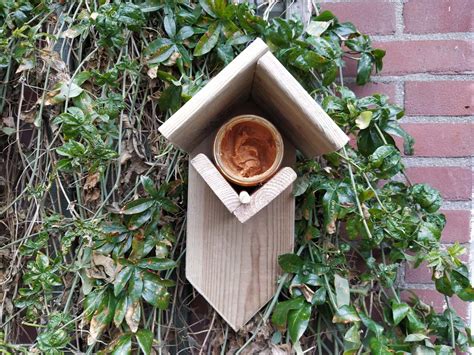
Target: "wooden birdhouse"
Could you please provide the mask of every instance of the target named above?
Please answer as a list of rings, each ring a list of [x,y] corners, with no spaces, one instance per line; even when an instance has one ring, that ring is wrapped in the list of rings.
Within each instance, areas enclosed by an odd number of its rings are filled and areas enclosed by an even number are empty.
[[[293,252],[295,207],[291,184],[297,178],[294,169],[297,149],[309,158],[340,149],[348,142],[348,138],[297,81],[272,54],[263,40],[257,39],[251,44],[158,129],[167,139],[190,155],[187,216],[186,276],[191,283],[230,325],[234,330],[238,330],[264,306],[276,291],[277,279],[281,271],[276,260],[280,254]]]

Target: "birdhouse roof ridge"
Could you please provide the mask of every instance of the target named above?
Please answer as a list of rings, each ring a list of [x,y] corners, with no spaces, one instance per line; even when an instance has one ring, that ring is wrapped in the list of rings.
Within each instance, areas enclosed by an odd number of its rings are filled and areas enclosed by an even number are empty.
[[[252,100],[272,116],[271,121],[291,140],[294,145],[308,157],[312,157],[338,150],[347,143],[349,139],[311,96],[270,51],[268,47],[262,39],[257,38],[231,62],[225,67],[160,127],[159,131],[172,143],[189,153],[226,118],[225,112],[231,107],[247,100]]]

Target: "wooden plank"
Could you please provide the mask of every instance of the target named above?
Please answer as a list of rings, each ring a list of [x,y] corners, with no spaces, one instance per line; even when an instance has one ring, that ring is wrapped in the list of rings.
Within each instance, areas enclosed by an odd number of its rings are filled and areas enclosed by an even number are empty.
[[[191,164],[189,170],[187,228],[186,269],[186,276],[189,281],[230,325],[234,330],[238,330],[266,304],[273,295],[277,286],[276,281],[281,272],[277,261],[278,255],[292,252],[294,247],[294,199],[291,186],[245,224],[241,224],[226,208]],[[191,154],[191,158],[201,153],[211,156],[213,132],[209,132],[208,136]],[[283,166],[295,166],[295,149],[289,141],[283,136],[285,149]],[[269,116],[252,105],[239,105],[238,110],[231,112],[228,118],[238,114],[251,113],[267,117]]]
[[[256,103],[266,108],[271,114],[280,119],[271,121],[282,131],[286,133],[296,147],[308,157],[312,157],[338,150],[347,143],[349,139],[290,73],[284,67],[269,51],[258,60],[252,91],[252,96]]]
[[[257,60],[269,49],[261,39],[258,38],[253,42],[195,95],[179,110],[158,129],[170,142],[188,152],[192,151],[198,143],[209,134],[209,130],[215,128],[222,119],[222,113],[231,106],[239,101],[244,102],[249,97]]]
[[[194,168],[201,176],[215,194],[229,211],[232,214],[241,204],[239,197],[233,188],[218,170],[206,155],[202,154],[199,154],[191,160],[191,163]]]
[[[291,185],[296,180],[297,176],[296,172],[291,167],[286,167],[281,170],[255,192],[250,196],[250,203],[246,204],[241,204],[233,213],[241,223],[245,223],[270,203]]]
[[[305,29],[311,20],[311,17],[313,8],[313,4],[311,0],[293,0],[289,5],[286,10],[285,14],[287,19],[298,18],[302,22]]]

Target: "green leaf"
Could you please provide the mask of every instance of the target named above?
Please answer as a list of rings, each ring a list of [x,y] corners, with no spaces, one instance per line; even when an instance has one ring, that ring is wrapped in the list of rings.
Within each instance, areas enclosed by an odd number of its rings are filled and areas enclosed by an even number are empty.
[[[224,65],[226,65],[230,63],[234,58],[234,54],[232,46],[228,45],[219,45],[217,48],[217,53],[219,58],[223,61]]]
[[[315,292],[313,295],[311,302],[311,304],[316,305],[321,305],[325,303],[326,303],[327,297],[327,292],[325,288],[323,287],[319,287]]]
[[[290,337],[293,343],[296,343],[304,333],[308,326],[311,314],[311,304],[304,302],[300,308],[292,310],[288,313],[288,329]]]
[[[143,174],[140,178],[141,183],[147,193],[155,197],[158,191],[155,187],[153,180],[149,177],[144,175]]]
[[[398,303],[394,302],[392,305],[392,312],[394,323],[395,326],[399,324],[408,314],[410,312],[411,308],[408,304],[404,303]]]
[[[141,268],[151,269],[152,270],[159,271],[164,270],[168,270],[176,267],[176,263],[174,260],[163,258],[153,257],[149,257],[151,258],[147,258],[139,260],[136,265]]]
[[[60,85],[60,91],[54,98],[55,101],[59,103],[60,102],[67,100],[69,98],[73,98],[79,96],[83,91],[83,89],[79,86],[73,82],[62,82]]]
[[[194,35],[194,31],[192,27],[190,26],[183,26],[179,31],[177,35],[177,38],[182,41]]]
[[[375,127],[369,126],[368,128],[360,131],[357,137],[357,146],[361,155],[368,156],[374,152],[377,148],[386,144],[379,134],[379,133]],[[385,133],[383,135],[388,144],[394,145],[393,138],[389,135]]]
[[[161,94],[159,101],[160,110],[165,111],[170,110],[174,112],[178,110],[181,104],[181,98],[182,88],[181,86],[169,85]]]
[[[344,305],[337,310],[333,317],[333,323],[343,323],[345,324],[359,321],[361,320],[357,312],[354,307],[355,306],[349,305]]]
[[[141,213],[145,211],[151,207],[155,204],[155,200],[154,200],[150,198],[140,198],[138,199],[133,201],[127,204],[121,209],[121,213],[127,215],[131,215]]]
[[[164,38],[158,38],[151,42],[150,42],[144,52],[148,65],[161,63],[167,60],[176,50],[175,44],[168,39]]]
[[[371,331],[377,336],[381,336],[384,331],[384,330],[383,326],[382,326],[373,320],[363,312],[361,312],[363,311],[359,312],[359,316],[363,324]]]
[[[434,213],[440,208],[442,203],[442,199],[439,191],[425,184],[416,184],[411,187],[411,194],[416,202],[426,211],[430,213]]]
[[[131,344],[132,346],[131,338],[131,334],[123,334],[119,339],[111,352],[111,355],[126,355],[131,354]]]
[[[297,197],[303,195],[307,190],[311,184],[311,181],[307,175],[303,175],[298,177],[293,186],[293,193],[295,197]]]
[[[395,121],[391,120],[387,122],[385,126],[381,127],[382,128],[384,132],[403,138],[404,142],[404,154],[408,155],[412,155],[414,152],[414,141],[413,137],[404,130],[397,121]]]
[[[425,334],[415,333],[413,334],[409,334],[409,335],[405,337],[404,342],[417,342],[422,341],[429,338]]]
[[[176,213],[180,210],[179,209],[173,201],[167,198],[163,198],[165,197],[158,199],[158,203],[166,212],[171,213]]]
[[[328,86],[332,83],[333,83],[337,76],[339,69],[339,68],[334,62],[330,62],[330,63],[324,71],[323,75],[323,79],[322,83],[324,86]]]
[[[145,355],[150,355],[151,353],[153,341],[153,332],[147,329],[141,329],[137,331],[136,336],[137,341],[140,348]]]
[[[383,62],[382,60],[385,55],[385,50],[379,49],[374,49],[371,53],[375,60],[376,71],[378,72],[382,70],[383,66]]]
[[[114,315],[113,321],[116,327],[119,327],[122,323],[125,317],[128,307],[129,307],[128,296],[124,294],[119,299],[117,303]]]
[[[138,268],[137,267],[134,271],[133,275],[131,277],[129,282],[128,293],[130,300],[129,304],[130,303],[134,303],[141,297],[144,286],[143,275],[142,277],[143,272]]]
[[[302,259],[298,255],[289,253],[291,254],[284,254],[279,256],[278,258],[278,262],[283,271],[290,273],[296,273],[300,271],[304,265],[304,263]]]
[[[16,129],[15,128],[7,127],[2,127],[2,131],[5,135],[9,136],[14,134],[16,131]]]
[[[315,20],[320,21],[330,21],[334,19],[335,19],[335,15],[330,11],[328,10],[326,10],[322,12],[316,17],[315,16]]]
[[[150,220],[152,215],[154,211],[153,209],[149,209],[144,212],[139,214],[136,214],[132,215],[132,216],[127,224],[130,231],[136,230],[143,226],[144,224]]]
[[[359,114],[355,121],[357,127],[362,130],[368,127],[369,126],[373,116],[373,112],[371,111],[364,111]]]
[[[216,15],[213,10],[213,2],[210,0],[199,0],[199,3],[204,11],[209,15],[212,17],[216,17]]]
[[[63,146],[57,148],[56,151],[57,154],[68,157],[76,157],[81,156],[85,154],[86,150],[85,146],[81,143],[76,141],[71,140],[63,145]]]
[[[122,23],[125,24],[128,29],[138,32],[141,28],[145,21],[145,17],[141,9],[138,5],[137,5],[130,2],[126,3],[121,3],[118,9],[117,14],[117,20]]]
[[[92,75],[93,74],[89,71],[83,71],[79,73],[73,78],[73,83],[74,83],[79,86],[80,86],[89,79]],[[69,111],[72,107],[67,110]]]
[[[359,326],[356,324],[352,325],[347,331],[344,336],[344,341],[348,342],[354,345],[359,345],[360,343],[360,337]],[[355,347],[356,346],[351,346],[351,349]]]
[[[387,179],[392,177],[402,170],[401,156],[398,150],[394,146],[390,145],[384,145],[377,148],[372,154],[369,158],[369,165],[373,170],[373,171],[378,178]]]
[[[114,295],[117,296],[123,290],[131,276],[134,270],[134,268],[127,266],[126,266],[118,273],[114,281]]]
[[[348,48],[358,52],[366,52],[370,50],[371,48],[371,41],[369,36],[365,35],[360,35],[352,38],[346,41],[345,43]]]
[[[338,307],[340,308],[345,305],[349,305],[350,303],[350,294],[349,283],[347,279],[343,278],[337,274],[335,274],[334,277],[334,285],[336,293],[336,302]]]
[[[333,23],[332,19],[331,21],[310,21],[306,29],[306,32],[310,35],[318,37],[322,35],[321,34],[327,30],[329,26]]]
[[[427,329],[427,325],[421,321],[413,310],[412,308],[408,313],[407,316],[408,324],[408,328],[409,332],[417,332],[424,331]]]
[[[381,339],[377,337],[371,337],[369,340],[369,347],[371,351],[370,354],[373,355],[393,355],[393,352],[389,350],[389,349]]]
[[[426,243],[436,243],[440,240],[441,236],[441,228],[436,224],[428,222],[421,222],[418,229],[417,238],[418,241]]]
[[[211,51],[216,45],[218,41],[221,27],[217,22],[213,22],[209,27],[208,31],[202,35],[196,46],[194,50],[194,56],[201,56]]]
[[[174,19],[173,16],[169,15],[166,15],[163,22],[164,26],[164,28],[169,37],[173,38],[176,34],[176,24]]]
[[[306,302],[303,296],[299,296],[299,297],[291,299],[286,301],[280,302],[276,305],[272,315],[272,323],[281,331],[285,331],[288,319],[288,313],[292,310],[301,309]]]
[[[367,83],[369,81],[371,73],[372,67],[372,60],[370,55],[366,53],[362,53],[360,58],[358,62],[357,71],[357,76],[356,81],[358,85],[363,85]]]
[[[147,272],[144,276],[143,291],[142,295],[143,299],[152,305],[160,309],[167,309],[169,302],[171,296],[167,290],[166,287],[162,286],[162,280],[157,276],[151,273]]]
[[[107,290],[92,318],[90,323],[90,327],[88,340],[88,344],[90,345],[96,342],[101,333],[112,320],[114,316],[117,301],[111,291]]]

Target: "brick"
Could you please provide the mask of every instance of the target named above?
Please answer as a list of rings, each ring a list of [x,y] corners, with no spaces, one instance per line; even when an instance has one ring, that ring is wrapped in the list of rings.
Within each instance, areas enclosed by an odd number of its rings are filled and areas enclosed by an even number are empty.
[[[444,295],[440,293],[435,290],[423,289],[411,289],[411,291],[418,295],[419,298],[425,303],[431,306],[438,312],[443,312],[446,308],[445,300],[444,299]],[[461,300],[456,296],[452,296],[454,297],[449,298],[450,305],[455,309],[459,316],[466,320],[468,319],[469,308],[468,307],[468,303]],[[401,294],[401,298],[406,301],[408,301],[414,296],[409,292],[404,290]]]
[[[412,182],[413,183],[426,183],[439,190],[444,199],[449,200],[462,200],[467,201],[471,199],[472,179],[472,173],[469,168],[453,167],[413,167],[406,170],[407,174]]]
[[[413,268],[407,264],[405,271],[405,282],[409,283],[426,284],[433,284],[432,277],[432,273],[430,268],[428,267],[426,262],[422,262],[418,268]],[[468,254],[463,254],[460,259],[465,263],[468,263],[469,258]],[[467,253],[469,249],[467,246],[466,253]]]
[[[356,96],[361,98],[375,94],[384,94],[390,97],[393,102],[396,94],[396,87],[394,84],[378,83],[373,82],[362,86],[352,83],[348,84],[348,87],[355,92]]]
[[[416,41],[398,41],[380,42],[374,43],[374,47],[386,50],[386,54],[383,60],[384,66],[381,75],[397,75],[419,73],[431,73],[444,74],[463,73],[472,71],[474,67],[473,42],[461,40],[418,40]]]
[[[473,155],[474,151],[473,136],[473,125],[469,123],[461,123],[457,124],[451,123],[406,123],[401,125],[406,131],[414,137],[415,141],[415,156],[432,157],[467,157]],[[402,145],[402,140],[397,138],[397,144],[401,149]]]
[[[395,15],[395,7],[393,3],[378,2],[370,1],[359,1],[352,3],[325,3],[321,4],[321,11],[328,10],[334,13],[338,18],[340,22],[351,22],[355,25],[357,29],[363,33],[372,34],[391,34],[395,33],[395,24],[396,20]]]
[[[405,113],[408,115],[442,115],[453,116],[474,115],[474,81],[434,81],[430,82],[420,81],[410,81],[405,83]]]
[[[424,262],[417,268],[413,268],[408,264],[406,264],[405,275],[405,282],[409,283],[424,284],[432,284],[431,277],[432,274],[430,269],[428,268],[426,263]]]
[[[463,243],[468,243],[470,240],[470,230],[471,210],[443,210],[441,211],[446,217],[446,225],[442,235],[442,242],[447,243],[452,243],[456,242]]]
[[[474,29],[472,0],[408,0],[404,5],[403,11],[405,27],[405,32],[421,34],[428,33],[466,32],[472,32]]]
[[[355,60],[349,58],[345,58],[345,66],[343,69],[343,73],[344,77],[356,77],[357,73],[357,66],[358,62]]]

